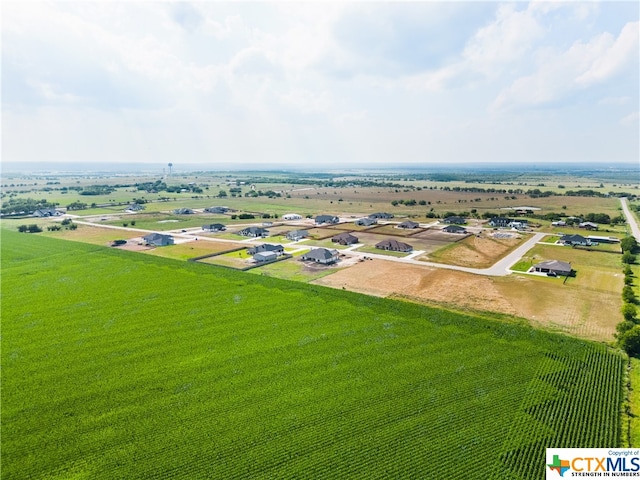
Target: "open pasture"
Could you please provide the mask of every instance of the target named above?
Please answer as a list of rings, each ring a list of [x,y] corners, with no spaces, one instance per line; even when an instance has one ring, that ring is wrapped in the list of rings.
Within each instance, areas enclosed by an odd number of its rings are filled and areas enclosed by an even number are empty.
[[[542,478],[544,470],[544,447],[610,447],[619,445],[624,359],[601,345],[488,319],[256,275],[3,230],[2,247],[3,268],[2,429],[2,477],[7,480],[27,478],[312,478]]]
[[[460,310],[488,314],[494,312],[524,319],[533,325],[590,339],[609,342],[613,340],[616,325],[621,319],[611,312],[619,312],[622,305],[620,293],[623,275],[616,277],[614,272],[606,279],[615,281],[609,288],[586,290],[576,283],[563,284],[563,279],[523,275],[511,275],[507,277],[489,277],[451,270],[402,264],[377,259],[372,262],[363,262],[314,282],[324,285],[382,297],[399,298]]]

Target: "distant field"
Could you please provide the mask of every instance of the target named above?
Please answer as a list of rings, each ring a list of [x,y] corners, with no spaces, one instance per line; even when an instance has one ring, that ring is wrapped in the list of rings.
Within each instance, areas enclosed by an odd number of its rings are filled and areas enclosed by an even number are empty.
[[[545,447],[619,447],[624,359],[604,346],[523,326],[352,293],[223,269],[2,230],[2,422],[1,453],[3,479],[44,478],[327,478],[543,478]]]

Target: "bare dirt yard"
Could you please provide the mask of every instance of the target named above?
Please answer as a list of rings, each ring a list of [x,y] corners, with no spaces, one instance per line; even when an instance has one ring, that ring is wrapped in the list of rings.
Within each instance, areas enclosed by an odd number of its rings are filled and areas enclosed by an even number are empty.
[[[453,265],[465,266],[475,268],[486,268],[492,265],[520,244],[522,239],[518,237],[508,238],[495,238],[484,235],[480,237],[472,235],[463,240],[419,258],[419,260],[430,261]]]
[[[419,302],[436,304],[459,310],[496,312],[526,319],[535,325],[593,340],[612,341],[618,317],[610,312],[620,312],[621,302],[620,295],[608,292],[596,292],[563,284],[561,278],[529,278],[518,275],[503,277],[489,277],[450,270],[408,265],[378,259],[360,263],[312,282],[330,287],[346,289],[383,297],[399,297]]]

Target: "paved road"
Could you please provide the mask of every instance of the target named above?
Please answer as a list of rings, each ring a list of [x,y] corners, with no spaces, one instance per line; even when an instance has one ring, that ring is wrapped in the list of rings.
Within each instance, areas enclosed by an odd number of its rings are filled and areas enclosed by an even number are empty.
[[[620,200],[623,211],[626,217],[628,223],[631,229],[632,234],[639,243],[640,241],[640,229],[633,214],[629,209],[626,197],[621,197]]]
[[[512,252],[488,268],[482,269],[452,265],[421,261],[413,258],[421,252],[417,252],[407,257],[394,257],[382,254],[353,252],[348,249],[342,250],[343,253],[351,254],[360,257],[365,257],[408,264],[461,271],[469,273],[490,276],[505,276],[511,273],[509,269],[514,264],[529,250],[547,234],[543,233],[536,233]],[[96,223],[76,220],[76,223],[99,227],[145,234],[152,233],[152,231],[141,229]],[[171,233],[173,236],[181,239],[180,243],[186,241],[190,241],[196,239],[193,231],[190,233]],[[242,241],[201,236],[196,238],[206,241],[237,243]],[[295,247],[302,248],[298,242],[285,245],[288,247]],[[250,238],[243,242],[253,243],[253,240],[263,240]],[[638,228],[634,221],[635,228]],[[354,245],[352,249],[359,245]]]

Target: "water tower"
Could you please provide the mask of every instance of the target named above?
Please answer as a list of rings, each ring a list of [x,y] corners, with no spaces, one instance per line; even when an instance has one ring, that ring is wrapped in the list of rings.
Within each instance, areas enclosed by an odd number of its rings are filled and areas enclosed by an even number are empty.
[[[173,165],[172,163],[168,163],[169,171],[169,175],[171,175],[171,170]]]

